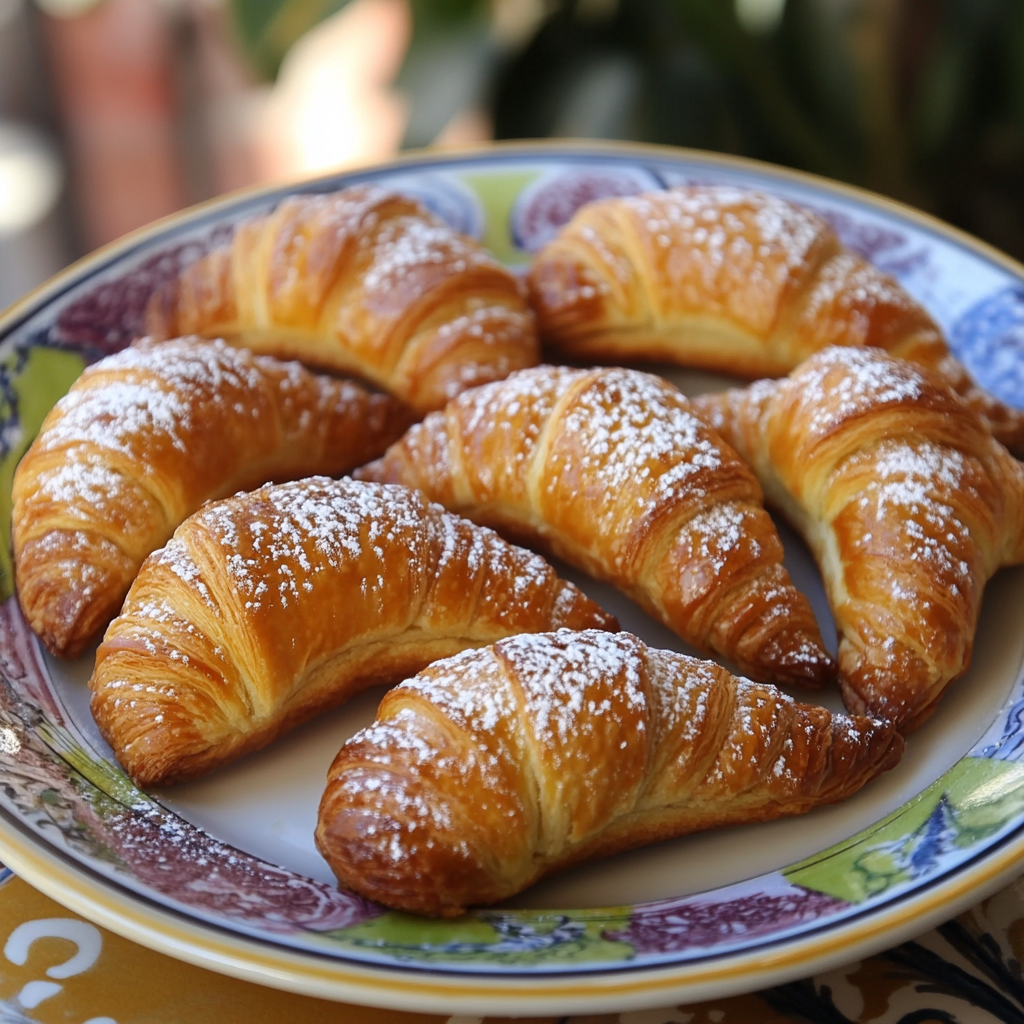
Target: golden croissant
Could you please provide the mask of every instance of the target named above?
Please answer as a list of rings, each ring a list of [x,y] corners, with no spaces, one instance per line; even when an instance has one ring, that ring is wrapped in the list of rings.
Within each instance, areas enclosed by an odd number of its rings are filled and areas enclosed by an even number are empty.
[[[840,637],[838,660],[842,691],[848,708],[894,719],[906,731],[916,727],[932,713],[944,689],[968,668],[984,584],[1000,566],[1024,563],[1024,467],[990,436],[979,417],[939,378],[876,349],[831,348],[811,358],[784,380],[758,382],[747,389],[700,397],[694,405],[749,460],[772,502],[801,530],[819,563]]]
[[[562,632],[516,637],[439,662],[385,695],[374,724],[346,742],[331,766],[316,829],[316,843],[342,885],[389,906],[421,914],[449,916],[514,895],[548,873],[597,857],[700,830],[793,815],[845,798],[900,759],[904,742],[890,723],[866,717],[849,717],[795,702],[775,688],[735,678],[716,664],[650,648],[628,633]]]
[[[261,489],[209,504],[184,523],[167,545],[148,558],[99,648],[90,685],[92,714],[122,765],[140,785],[156,785],[195,777],[270,742],[283,732],[373,684],[396,681],[439,658],[513,634],[560,628],[616,628],[615,620],[571,584],[561,580],[542,557],[513,546],[486,529],[451,514],[406,488],[316,477]]]
[[[896,281],[844,247],[823,218],[782,198],[731,186],[688,186],[634,197],[606,199],[587,204],[538,255],[528,278],[542,339],[575,358],[627,361],[654,359],[717,370],[749,378],[785,375],[812,353],[830,345],[879,347],[941,373],[978,411],[1001,441],[1024,455],[1024,411],[1011,408],[976,386],[949,349],[934,320]]]
[[[686,398],[659,377],[619,368],[584,370],[540,366],[466,393],[413,428],[379,460],[355,472],[358,477],[414,486],[450,509],[542,547],[592,575],[612,582],[695,647],[730,658],[744,673],[766,681],[820,685],[834,674],[834,663],[825,650],[809,603],[793,586],[782,563],[783,549],[753,474],[732,449],[695,417]]]
[[[224,338],[257,351],[363,377],[399,397],[421,412],[438,407],[467,387],[497,379],[539,360],[536,327],[521,285],[511,273],[473,241],[458,234],[414,200],[367,184],[330,194],[289,196],[270,215],[239,225],[230,244],[202,257],[150,300],[146,329],[159,338],[193,333]]]
[[[116,613],[145,557],[169,538],[176,527],[205,501],[262,483],[318,473],[338,474],[378,454],[408,426],[411,416],[393,397],[371,394],[358,385],[311,374],[299,366],[237,350],[221,342],[181,339],[164,344],[139,344],[88,367],[50,413],[15,474],[13,488],[13,543],[19,601],[30,625],[54,654],[73,658],[92,642]]]

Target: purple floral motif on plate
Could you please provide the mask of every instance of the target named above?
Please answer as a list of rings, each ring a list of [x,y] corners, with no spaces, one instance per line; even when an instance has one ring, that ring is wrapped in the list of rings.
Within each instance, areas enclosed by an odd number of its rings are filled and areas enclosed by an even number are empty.
[[[145,313],[151,297],[157,290],[176,279],[183,269],[213,249],[231,240],[233,227],[220,226],[204,238],[190,240],[174,247],[158,252],[127,273],[99,284],[67,305],[61,312],[51,335],[51,343],[104,356],[121,350],[145,332]]]
[[[514,242],[519,248],[529,252],[537,251],[557,234],[558,230],[568,222],[579,208],[589,202],[610,197],[627,196],[662,188],[661,183],[653,174],[643,170],[620,167],[588,167],[568,169],[542,178],[524,190],[517,200],[512,212],[510,230]]]
[[[444,175],[419,173],[410,175],[399,175],[380,182],[385,186],[416,199],[434,214],[446,222],[454,230],[478,241],[483,237],[486,221],[484,212],[475,194],[467,187],[457,180]]]
[[[893,228],[852,216],[847,212],[831,207],[814,206],[809,207],[825,219],[836,233],[843,245],[872,263],[882,271],[900,278],[923,268],[929,262],[929,251],[926,247],[908,248],[911,244],[906,234]]]
[[[753,939],[762,935],[776,934],[784,929],[803,926],[848,909],[850,904],[827,894],[810,890],[770,876],[757,879],[755,885],[747,884],[720,891],[651,905],[634,914],[626,931],[605,933],[607,939],[629,942],[639,955],[698,951]]]
[[[224,843],[160,806],[158,802],[133,789],[126,778],[110,792],[103,792],[81,774],[85,759],[96,756],[81,749],[71,763],[40,737],[53,734],[46,722],[62,729],[65,719],[49,688],[46,671],[17,602],[12,598],[0,606],[0,624],[11,641],[0,657],[0,735],[0,784],[5,795],[21,812],[24,820],[61,834],[67,847],[88,863],[114,866],[123,880],[132,887],[227,923],[285,936],[304,931],[322,932],[351,926],[379,915],[381,908],[363,898],[264,861]],[[93,765],[104,771],[99,758]],[[108,770],[120,772],[112,763]]]

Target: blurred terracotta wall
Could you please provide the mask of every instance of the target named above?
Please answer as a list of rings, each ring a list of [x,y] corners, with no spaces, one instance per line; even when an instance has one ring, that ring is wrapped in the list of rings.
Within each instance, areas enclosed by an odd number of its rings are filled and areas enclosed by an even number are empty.
[[[175,79],[175,25],[170,10],[152,0],[105,0],[79,16],[42,18],[45,56],[65,137],[71,173],[71,193],[84,246],[90,249],[147,222],[177,210],[188,202],[179,157]]]
[[[40,45],[27,0],[0,0],[0,309],[23,294],[69,261],[75,250],[65,198],[65,163],[61,152],[60,135],[52,107],[46,77],[38,59]]]
[[[66,143],[71,195],[83,249],[90,249],[192,203],[248,185],[295,178],[384,158],[398,151],[404,128],[404,105],[391,88],[408,42],[411,23],[407,0],[355,0],[337,16],[321,24],[291,51],[274,86],[256,81],[236,46],[228,13],[220,0],[101,0],[79,14],[67,17],[41,14],[43,50]]]

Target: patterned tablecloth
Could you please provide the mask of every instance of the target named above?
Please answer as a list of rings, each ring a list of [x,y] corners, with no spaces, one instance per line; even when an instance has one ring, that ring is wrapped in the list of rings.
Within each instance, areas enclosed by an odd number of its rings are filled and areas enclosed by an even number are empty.
[[[0,1024],[35,1022],[46,1024],[277,1024],[281,1022],[367,1024],[496,1024],[504,1018],[411,1014],[336,1003],[264,988],[170,959],[91,924],[41,894],[8,871],[0,869],[0,939],[4,955],[0,968]],[[561,1024],[774,1024],[785,1022],[885,1024],[1024,1024],[1024,882],[1023,878],[965,914],[920,937],[867,960],[799,982],[782,985],[753,994],[688,1005],[578,1017],[538,1018]]]

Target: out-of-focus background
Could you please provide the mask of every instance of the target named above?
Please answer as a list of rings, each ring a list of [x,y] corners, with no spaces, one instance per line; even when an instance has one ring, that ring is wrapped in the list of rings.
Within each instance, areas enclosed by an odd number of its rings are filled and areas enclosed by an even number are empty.
[[[84,252],[177,209],[242,186],[296,179],[390,157],[405,148],[459,146],[495,138],[588,137],[678,144],[762,158],[868,187],[936,214],[1024,259],[1024,0],[0,0],[0,308]]]

